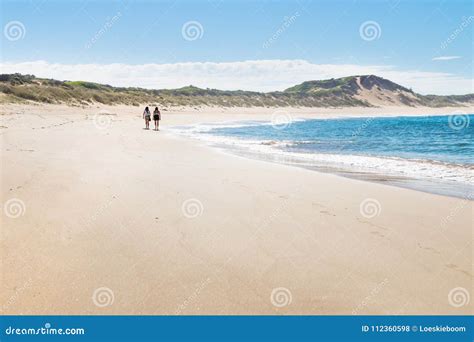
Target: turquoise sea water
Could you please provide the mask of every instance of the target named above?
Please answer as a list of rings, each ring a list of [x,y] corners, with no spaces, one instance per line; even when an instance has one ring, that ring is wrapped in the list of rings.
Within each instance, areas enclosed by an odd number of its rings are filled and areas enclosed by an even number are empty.
[[[431,192],[471,198],[474,187],[474,115],[460,114],[442,116],[357,118],[296,120],[289,117],[271,122],[260,122],[252,121],[223,124],[203,124],[191,127],[181,127],[181,131],[210,142],[237,154],[334,173],[352,177],[385,182]]]

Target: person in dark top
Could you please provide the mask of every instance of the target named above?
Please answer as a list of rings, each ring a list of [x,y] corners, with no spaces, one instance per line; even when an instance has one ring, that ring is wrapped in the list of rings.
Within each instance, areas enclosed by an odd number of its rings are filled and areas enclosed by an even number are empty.
[[[161,114],[158,108],[159,107],[155,107],[153,114],[153,118],[155,126],[155,130],[159,131],[159,122],[161,119]]]

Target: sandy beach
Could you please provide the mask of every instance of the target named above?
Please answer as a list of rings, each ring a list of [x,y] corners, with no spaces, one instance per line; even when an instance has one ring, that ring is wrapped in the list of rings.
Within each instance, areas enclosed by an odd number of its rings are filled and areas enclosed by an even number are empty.
[[[472,290],[473,201],[350,179],[299,168],[243,158],[224,153],[197,141],[178,136],[169,131],[169,126],[195,123],[270,118],[275,108],[169,108],[163,112],[162,132],[142,130],[141,107],[78,107],[18,105],[1,105],[1,202],[4,207],[1,220],[0,310],[2,314],[315,314],[368,314],[372,315],[405,314],[472,314],[472,303],[457,307],[452,295],[460,288]],[[321,117],[446,114],[458,111],[473,113],[472,108],[390,108],[286,109],[293,117]],[[371,218],[361,213],[361,204],[374,199],[381,204],[378,214]]]

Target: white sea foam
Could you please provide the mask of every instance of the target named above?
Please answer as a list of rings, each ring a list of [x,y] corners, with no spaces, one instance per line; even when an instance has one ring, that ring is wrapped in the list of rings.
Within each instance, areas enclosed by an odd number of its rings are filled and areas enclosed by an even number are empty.
[[[214,129],[223,128],[234,128],[264,125],[266,124],[266,122],[252,121],[245,121],[243,122],[232,122],[210,123],[201,123],[190,126],[175,126],[168,129],[171,131],[180,134],[185,135],[192,136],[198,133],[205,133],[210,131]]]
[[[214,123],[199,123],[194,125],[186,126],[175,126],[168,129],[171,131],[180,134],[194,137],[199,138],[196,134],[209,132],[212,130],[222,128],[236,128],[243,127],[266,126],[276,125],[270,121],[262,121],[250,120],[248,121],[226,121]],[[302,118],[292,118],[290,122],[299,122],[307,120]]]
[[[233,137],[208,134],[213,128],[244,127],[260,125],[272,125],[267,122],[251,121],[253,122],[233,122],[213,124],[201,124],[192,126],[172,128],[174,132],[204,141],[212,145],[233,150],[242,154],[248,153],[260,158],[277,162],[305,167],[345,170],[352,172],[382,175],[398,178],[461,183],[474,188],[474,166],[448,163],[430,160],[412,159],[346,154],[316,153],[309,153],[289,151],[285,148],[298,144],[311,143],[315,141],[285,141],[241,139]]]

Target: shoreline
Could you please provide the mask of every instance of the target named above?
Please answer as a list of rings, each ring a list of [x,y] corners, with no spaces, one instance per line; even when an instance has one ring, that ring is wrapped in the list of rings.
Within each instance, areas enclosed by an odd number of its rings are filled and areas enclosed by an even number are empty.
[[[2,106],[1,146],[2,152],[1,199],[4,206],[0,244],[2,267],[0,287],[1,314],[31,314],[228,315],[257,314],[266,315],[397,314],[401,315],[428,314],[460,315],[472,312],[472,302],[458,308],[449,304],[448,295],[455,288],[472,289],[472,201],[436,195],[230,155],[167,131],[167,126],[233,119],[235,114],[223,115],[220,111],[205,113],[192,111],[180,114],[164,112],[161,132],[142,130],[141,111],[131,107],[82,109],[50,106],[30,107]],[[271,301],[272,291],[278,288],[289,289],[292,303],[284,307],[275,307]],[[94,292],[108,288],[115,298],[111,305],[102,308],[94,304]],[[272,113],[258,114],[248,112],[244,117],[269,118]],[[18,210],[9,212],[8,201],[16,200]]]
[[[333,167],[313,166],[298,165],[297,163],[289,162],[281,162],[272,160],[272,158],[244,152],[240,153],[232,150],[231,148],[220,146],[212,146],[210,143],[208,146],[219,150],[229,155],[271,163],[309,170],[313,172],[323,173],[354,180],[379,184],[384,186],[388,186],[416,191],[434,195],[442,196],[464,200],[474,201],[474,190],[469,189],[469,184],[448,184],[448,182],[434,182],[430,183],[428,180],[424,179],[404,177],[399,177],[382,173],[366,173],[353,170]],[[440,185],[445,188],[444,190],[432,189],[432,185]],[[459,190],[453,192],[447,188],[458,185]]]
[[[227,135],[215,135],[211,133],[214,129],[221,128],[252,127],[271,126],[272,121],[237,121],[213,122],[201,122],[193,125],[168,127],[172,133],[202,142],[207,146],[217,149],[229,154],[251,159],[286,165],[336,175],[343,177],[399,187],[439,195],[471,200],[474,192],[474,187],[469,179],[456,181],[443,179],[437,179],[427,175],[423,176],[413,171],[411,175],[405,170],[398,173],[391,168],[389,173],[382,170],[367,170],[353,162],[347,165],[346,158],[380,161],[398,164],[402,163],[424,169],[427,166],[442,168],[455,168],[467,172],[473,168],[474,164],[462,164],[438,160],[385,156],[327,153],[317,152],[307,153],[285,150],[280,144],[284,146],[289,142],[274,140],[266,140],[262,137],[248,140]],[[306,120],[325,120],[320,118],[306,118],[291,122],[287,125]],[[341,162],[329,161],[333,155]],[[387,118],[385,116],[369,118]],[[363,117],[350,117],[355,118],[365,119]],[[411,117],[409,116],[396,116],[400,117]],[[468,173],[463,176],[468,177]]]

